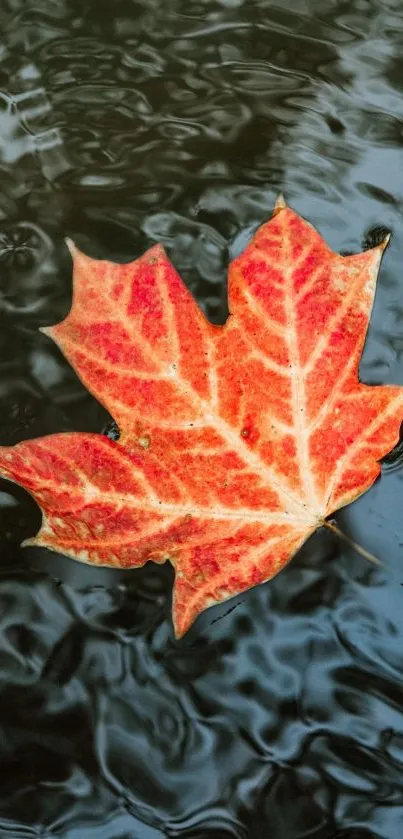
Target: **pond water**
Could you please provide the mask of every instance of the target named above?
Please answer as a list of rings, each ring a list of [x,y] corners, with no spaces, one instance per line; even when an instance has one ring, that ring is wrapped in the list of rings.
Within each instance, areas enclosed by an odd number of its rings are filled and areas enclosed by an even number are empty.
[[[111,419],[86,391],[52,342],[37,327],[61,320],[71,303],[71,261],[62,237],[69,235],[89,254],[124,261],[137,257],[149,245],[160,240],[211,320],[222,323],[226,315],[226,267],[229,258],[241,250],[255,227],[269,217],[278,191],[283,190],[289,203],[315,224],[335,250],[354,253],[390,229],[393,235],[383,265],[360,374],[365,383],[403,383],[403,11],[398,0],[122,0],[3,0],[1,6],[0,83],[0,442],[5,444],[63,429],[104,431]],[[170,617],[171,569],[154,565],[128,573],[93,569],[37,549],[20,549],[19,543],[38,529],[41,515],[31,498],[21,489],[1,481],[0,670],[0,836],[76,839],[268,839],[402,839],[403,823],[403,459],[398,447],[373,489],[337,517],[344,530],[383,560],[379,570],[326,534],[318,533],[276,579],[202,615],[182,641],[174,641]]]

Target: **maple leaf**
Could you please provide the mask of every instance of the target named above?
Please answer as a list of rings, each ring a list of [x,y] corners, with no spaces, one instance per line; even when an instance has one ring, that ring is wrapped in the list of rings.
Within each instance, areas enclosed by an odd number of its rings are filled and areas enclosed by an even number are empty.
[[[0,474],[23,485],[39,503],[44,517],[38,535],[24,544],[43,546],[85,562],[127,568],[139,567],[149,560],[174,564],[173,618],[177,636],[182,635],[202,610],[277,575],[312,532],[324,524],[326,517],[364,492],[380,473],[379,459],[397,443],[403,410],[403,387],[367,386],[358,381],[358,367],[373,302],[377,273],[384,245],[346,258],[332,252],[315,229],[279,200],[271,220],[258,230],[251,243],[229,266],[229,318],[223,327],[208,322],[160,246],[153,247],[136,261],[122,265],[90,258],[71,246],[74,262],[74,290],[71,311],[61,324],[42,330],[57,343],[88,389],[119,423],[120,438],[115,442],[100,434],[60,433],[0,449]]]

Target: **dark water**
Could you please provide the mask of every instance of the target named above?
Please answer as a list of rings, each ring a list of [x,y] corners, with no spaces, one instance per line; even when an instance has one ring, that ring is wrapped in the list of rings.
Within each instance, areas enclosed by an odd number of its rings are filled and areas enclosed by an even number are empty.
[[[62,238],[68,234],[88,253],[123,261],[137,256],[150,244],[161,240],[203,308],[215,322],[224,320],[226,263],[247,242],[251,229],[269,216],[277,193],[282,188],[290,204],[316,224],[334,249],[356,252],[385,226],[394,235],[383,264],[361,375],[367,383],[403,383],[403,8],[400,0],[205,0],[0,0],[0,41],[0,431],[2,444],[61,430],[102,430],[110,419],[87,393],[53,344],[36,330],[61,319],[71,304],[71,263]],[[37,530],[41,517],[29,495],[5,482],[0,483],[2,556],[0,583],[0,837],[81,839],[331,839],[401,839],[403,831],[403,461],[396,452],[373,489],[338,517],[343,528],[384,561],[379,571],[326,535],[318,534],[274,581],[203,615],[181,642],[174,642],[170,618],[171,572],[157,565],[128,573],[91,569],[39,550],[18,548],[21,540]]]

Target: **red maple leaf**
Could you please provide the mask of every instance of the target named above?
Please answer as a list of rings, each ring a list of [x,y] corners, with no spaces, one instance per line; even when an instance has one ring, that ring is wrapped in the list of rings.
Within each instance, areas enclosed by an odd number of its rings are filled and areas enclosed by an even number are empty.
[[[103,404],[120,426],[120,439],[115,442],[100,434],[62,433],[0,449],[0,474],[23,485],[36,499],[44,513],[41,530],[28,544],[44,546],[84,562],[127,568],[142,566],[147,560],[170,561],[175,569],[173,615],[176,634],[180,637],[203,609],[273,577],[332,512],[355,499],[371,485],[380,472],[379,459],[396,444],[403,412],[403,387],[367,386],[358,381],[358,367],[372,306],[378,268],[384,245],[354,256],[342,257],[329,249],[318,232],[280,201],[271,220],[260,228],[243,254],[231,263],[229,271],[229,317],[224,327],[209,324],[160,246],[153,247],[132,263],[121,265],[91,259],[74,248],[74,291],[71,312],[59,325],[42,330],[55,341],[92,394]]]

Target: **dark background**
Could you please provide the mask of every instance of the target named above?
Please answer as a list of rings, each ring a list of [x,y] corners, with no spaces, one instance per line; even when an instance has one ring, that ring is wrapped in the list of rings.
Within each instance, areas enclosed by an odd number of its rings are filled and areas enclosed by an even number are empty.
[[[317,226],[333,248],[345,253],[361,250],[388,229],[394,235],[383,262],[361,373],[367,383],[403,383],[403,6],[399,0],[199,0],[0,0],[0,443],[7,444],[46,433],[72,429],[102,431],[110,419],[85,390],[51,341],[38,332],[38,326],[55,323],[67,313],[71,298],[71,261],[62,237],[69,235],[89,254],[123,261],[137,257],[149,245],[161,240],[202,307],[216,323],[226,319],[226,262],[246,244],[253,228],[269,217],[278,190],[283,190],[289,203]],[[170,617],[172,571],[155,565],[128,573],[91,569],[41,550],[19,548],[20,541],[38,530],[41,515],[30,497],[16,486],[1,481],[0,670],[0,837],[81,839],[331,839],[401,839],[403,830],[403,470],[399,448],[385,467],[382,479],[360,500],[338,516],[340,525],[384,562],[380,571],[327,535],[318,533],[275,580],[202,615],[182,641],[174,642]]]

